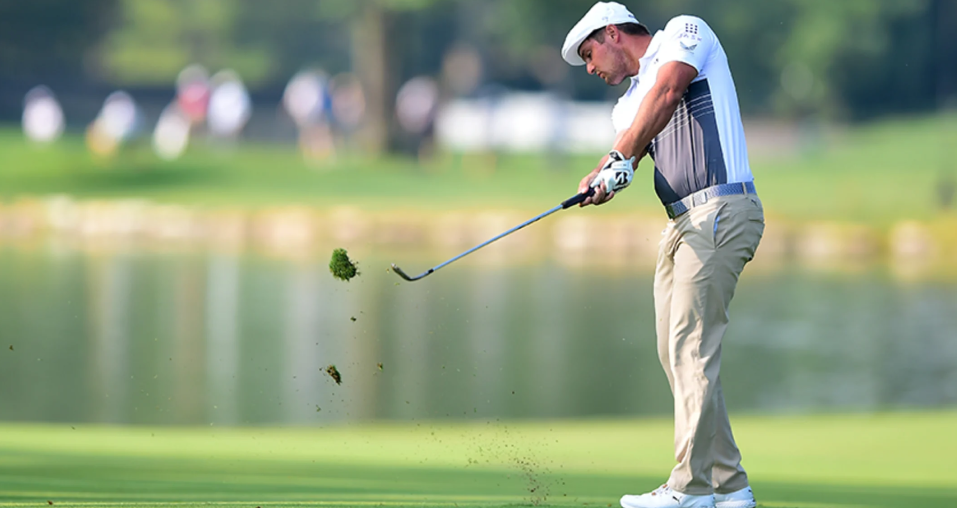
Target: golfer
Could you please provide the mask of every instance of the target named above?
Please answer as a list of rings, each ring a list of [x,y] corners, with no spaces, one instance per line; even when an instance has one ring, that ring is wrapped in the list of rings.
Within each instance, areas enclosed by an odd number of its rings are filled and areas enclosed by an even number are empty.
[[[753,183],[735,88],[725,52],[713,31],[703,20],[692,16],[677,16],[653,36],[622,4],[600,1],[569,31],[562,49],[562,57],[571,65],[582,66],[614,86],[630,78],[630,86],[613,109],[612,120],[617,136],[612,151],[580,182],[580,194],[594,187],[594,194],[581,205],[605,203],[630,183],[635,165],[646,153],[654,160],[654,188],[670,218],[660,240],[654,286],[658,355],[674,395],[675,455],[677,463],[665,485],[647,494],[622,496],[623,508],[684,507],[752,508],[756,506],[726,412],[720,380],[721,344],[728,322],[728,310],[740,273],[754,254],[764,231],[764,213]]]

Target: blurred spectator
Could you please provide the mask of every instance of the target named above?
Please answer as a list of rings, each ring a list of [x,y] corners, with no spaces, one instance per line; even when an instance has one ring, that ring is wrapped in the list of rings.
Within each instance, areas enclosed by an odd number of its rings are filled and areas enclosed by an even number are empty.
[[[88,127],[86,141],[91,151],[99,155],[107,156],[115,153],[121,144],[131,138],[137,126],[139,115],[137,105],[131,96],[124,91],[116,91],[107,97],[101,110],[97,117]]]
[[[430,158],[433,149],[434,123],[439,97],[438,86],[434,79],[426,76],[419,76],[408,81],[399,89],[396,100],[396,115],[398,123],[410,141],[413,148],[421,161]]]
[[[301,127],[318,121],[326,115],[327,105],[327,79],[323,71],[305,70],[294,75],[285,88],[283,96],[283,106],[297,125]]]
[[[210,84],[207,70],[202,65],[194,64],[183,69],[179,74],[176,81],[176,101],[180,112],[193,124],[199,124],[205,120],[210,98]]]
[[[57,140],[63,132],[65,122],[62,108],[51,90],[45,86],[41,85],[30,89],[25,97],[22,124],[24,133],[29,140],[39,143],[50,143]]]
[[[252,110],[251,100],[248,91],[237,73],[228,69],[217,72],[210,80],[211,89],[207,114],[207,122],[212,136],[223,140],[234,141],[239,135],[251,116]]]
[[[444,56],[442,66],[442,81],[455,96],[465,96],[471,94],[478,86],[482,77],[482,60],[477,49],[471,46],[457,46],[448,51]]]
[[[172,102],[161,113],[153,135],[153,144],[154,150],[158,156],[166,160],[173,160],[182,155],[188,145],[191,125],[191,118],[180,109],[178,102]]]
[[[358,78],[352,74],[344,73],[336,76],[331,80],[330,87],[332,116],[336,126],[344,138],[344,143],[351,146],[354,133],[362,123],[366,114],[366,104],[365,93]]]
[[[296,124],[299,131],[299,147],[304,157],[308,160],[319,160],[324,159],[334,154],[331,131],[329,126],[328,117],[331,101],[329,96],[326,76],[322,71],[306,70],[298,73],[290,80],[285,89],[282,100],[284,108]]]

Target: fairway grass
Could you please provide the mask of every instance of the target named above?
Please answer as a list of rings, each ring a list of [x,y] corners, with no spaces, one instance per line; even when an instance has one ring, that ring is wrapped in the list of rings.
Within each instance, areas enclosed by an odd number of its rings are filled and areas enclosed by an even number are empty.
[[[621,494],[650,490],[665,480],[673,463],[671,422],[667,419],[571,421],[365,424],[322,428],[204,428],[20,424],[0,424],[0,507],[28,506],[141,507],[309,507],[386,506],[390,507],[615,506]],[[868,415],[748,416],[732,419],[759,504],[764,507],[957,507],[957,471],[952,462],[957,453],[957,411]]]

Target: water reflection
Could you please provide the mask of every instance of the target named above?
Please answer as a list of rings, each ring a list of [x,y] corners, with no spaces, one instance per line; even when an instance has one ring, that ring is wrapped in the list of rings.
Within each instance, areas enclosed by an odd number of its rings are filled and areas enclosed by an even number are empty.
[[[165,253],[123,249],[96,252],[20,245],[0,247],[0,420],[233,425],[285,424],[316,425],[368,419],[440,419],[669,414],[671,403],[666,382],[656,362],[650,273],[604,270],[543,261],[519,266],[484,266],[466,261],[418,283],[400,283],[381,260],[363,259],[361,276],[346,284],[328,274],[325,259],[288,261],[233,253]],[[957,283],[899,281],[879,266],[854,272],[788,268],[750,270],[744,275],[732,307],[733,319],[725,345],[722,381],[731,411],[815,411],[957,404]],[[339,386],[323,370],[333,363],[343,375]],[[422,265],[421,259],[410,257],[408,265]]]
[[[129,404],[130,370],[129,360],[130,352],[128,319],[130,315],[129,302],[131,269],[129,261],[124,255],[108,259],[93,257],[88,260],[90,273],[87,291],[90,318],[88,379],[94,391],[102,394],[90,402],[96,419],[106,422],[119,422],[124,420],[124,408]],[[46,318],[56,319],[52,312]]]
[[[239,364],[239,298],[240,268],[239,261],[235,255],[214,254],[209,258],[206,280],[206,367],[207,399],[218,403],[211,422],[225,424],[239,424],[239,392],[238,382],[240,373]]]

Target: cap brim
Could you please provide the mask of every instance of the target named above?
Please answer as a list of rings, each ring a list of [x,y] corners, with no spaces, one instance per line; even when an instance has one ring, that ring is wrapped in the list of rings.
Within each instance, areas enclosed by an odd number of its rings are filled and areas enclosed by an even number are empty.
[[[580,56],[578,51],[581,45],[587,37],[586,36],[572,43],[567,45],[562,54],[564,60],[569,64],[573,66],[581,66],[585,65],[585,61]]]

